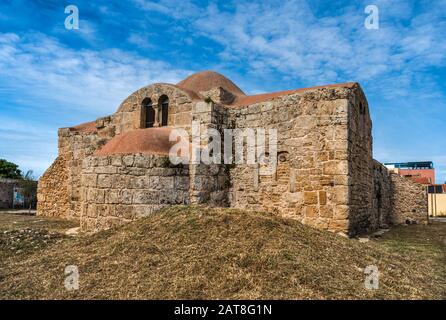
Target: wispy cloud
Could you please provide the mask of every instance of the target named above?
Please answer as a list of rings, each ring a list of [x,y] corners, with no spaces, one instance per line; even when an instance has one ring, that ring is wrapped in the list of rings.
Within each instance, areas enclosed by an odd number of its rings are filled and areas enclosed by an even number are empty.
[[[368,83],[371,89],[393,97],[406,95],[413,90],[412,85],[419,80],[421,72],[427,68],[444,66],[446,62],[446,38],[444,34],[446,23],[435,6],[425,6],[418,14],[413,14],[413,5],[403,1],[377,1],[380,10],[381,26],[379,30],[367,30],[364,26],[366,4],[345,7],[341,12],[326,10],[323,15],[314,10],[306,0],[278,1],[235,2],[231,7],[213,3],[205,7],[194,6],[191,1],[183,1],[180,9],[174,1],[163,1],[157,2],[137,0],[143,9],[158,12],[179,20],[194,18],[189,25],[191,32],[205,36],[222,45],[223,49],[219,54],[221,61],[243,63],[252,75],[269,77],[271,73],[276,72],[309,85],[350,80]],[[398,83],[399,89],[391,92],[384,90],[392,82]],[[428,79],[423,79],[423,85],[430,90],[434,88]]]
[[[2,74],[1,85],[7,88],[10,82],[14,83],[14,89],[23,91],[29,99],[41,99],[62,105],[66,108],[64,112],[82,111],[88,113],[101,114],[114,111],[122,100],[132,92],[142,86],[158,81],[175,82],[181,79],[189,71],[173,69],[167,62],[146,59],[134,54],[117,49],[110,49],[102,51],[82,50],[75,50],[61,44],[57,39],[41,34],[26,34],[20,36],[12,33],[0,34],[0,67]]]
[[[193,3],[193,2],[188,0],[184,1],[168,0],[162,0],[157,2],[153,1],[139,0],[134,0],[133,2],[143,9],[148,11],[155,12],[163,14],[172,16],[176,19],[193,18],[198,16],[201,12],[201,8]]]

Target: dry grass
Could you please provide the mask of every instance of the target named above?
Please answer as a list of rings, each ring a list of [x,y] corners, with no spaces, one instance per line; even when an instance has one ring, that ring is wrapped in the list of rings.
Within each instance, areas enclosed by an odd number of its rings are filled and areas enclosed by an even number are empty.
[[[44,229],[50,231],[62,231],[69,228],[76,227],[79,225],[77,222],[64,220],[65,219],[51,219],[33,216],[22,214],[13,214],[2,212],[0,210],[0,232],[7,230],[14,230],[26,228],[39,229]]]
[[[43,218],[21,214],[11,214],[4,211],[0,213],[0,268],[8,264],[10,260],[13,261],[26,258],[35,252],[39,252],[47,247],[51,244],[58,243],[62,241],[64,237],[64,231],[70,228],[78,226],[77,222],[70,221],[59,219],[51,219]]]
[[[406,246],[393,246],[391,232],[378,241],[362,243],[302,225],[298,222],[263,213],[254,213],[231,209],[213,209],[197,207],[173,207],[117,229],[73,238],[65,238],[25,257],[10,257],[0,271],[0,298],[5,299],[356,299],[441,299],[445,297],[445,279],[444,252],[419,254],[418,250],[409,250]],[[68,265],[78,265],[80,274],[80,290],[68,293],[64,287],[64,268]],[[365,290],[363,269],[368,265],[377,265],[381,273],[379,290]],[[438,227],[443,236],[446,224]],[[410,226],[403,230],[408,232],[416,226]],[[404,235],[400,231],[401,241],[403,241]],[[432,250],[438,250],[435,243]]]

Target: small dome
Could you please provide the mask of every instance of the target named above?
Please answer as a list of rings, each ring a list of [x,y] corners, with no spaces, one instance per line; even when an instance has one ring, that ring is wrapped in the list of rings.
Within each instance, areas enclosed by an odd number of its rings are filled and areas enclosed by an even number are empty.
[[[208,91],[214,88],[218,87],[222,87],[222,88],[236,96],[245,96],[245,93],[236,85],[230,80],[224,76],[216,72],[212,71],[203,71],[191,75],[177,84],[178,87],[198,93],[202,91]]]
[[[177,143],[176,141],[170,141],[169,138],[172,129],[168,127],[160,127],[158,128],[153,128],[137,129],[119,134],[114,137],[100,149],[95,152],[95,155],[100,156],[104,156],[118,154],[134,154],[138,153],[160,155],[169,155],[169,152],[173,145]],[[184,147],[188,147],[188,142],[181,140],[181,143]]]

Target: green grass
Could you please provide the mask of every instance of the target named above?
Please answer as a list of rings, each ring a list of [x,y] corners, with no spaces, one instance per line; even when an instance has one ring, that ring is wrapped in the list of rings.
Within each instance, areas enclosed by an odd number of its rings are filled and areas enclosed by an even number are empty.
[[[444,254],[444,236],[446,224],[427,226],[417,225],[392,229],[381,238],[365,243],[308,227],[293,220],[281,218],[271,214],[231,209],[214,209],[202,207],[172,207],[119,228],[73,238],[65,237],[24,254],[9,256],[0,270],[0,298],[5,299],[444,299],[446,290]],[[78,265],[80,276],[80,290],[69,292],[64,287],[64,268],[69,265]],[[379,290],[364,289],[364,267],[375,264],[380,270]],[[48,226],[60,225],[55,220],[47,219]]]

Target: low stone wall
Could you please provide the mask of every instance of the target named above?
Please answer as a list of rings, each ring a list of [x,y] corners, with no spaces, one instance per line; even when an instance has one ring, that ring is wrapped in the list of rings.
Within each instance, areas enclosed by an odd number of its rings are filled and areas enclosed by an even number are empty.
[[[189,189],[189,168],[181,166],[171,166],[168,157],[138,154],[135,155],[117,155],[102,157],[91,156],[84,159],[82,166],[81,189],[81,212],[80,221],[82,229],[91,231],[109,228],[147,215],[167,205],[190,204]]]
[[[404,224],[407,220],[419,222],[417,223],[427,222],[428,202],[427,192],[425,186],[414,182],[409,178],[400,176],[394,173],[391,173],[390,177],[392,185],[391,202],[392,200],[392,215],[391,219],[393,224]]]
[[[109,117],[107,117],[96,120],[96,127],[100,127],[97,132],[90,132],[74,131],[69,128],[59,129],[59,155],[64,157],[68,175],[67,192],[66,196],[70,201],[69,209],[65,214],[66,217],[73,219],[79,218],[81,209],[80,206],[80,195],[82,162],[85,157],[93,155],[94,152],[108,141],[114,134],[112,129],[104,127],[106,123],[110,121]]]
[[[47,170],[38,181],[37,201],[37,216],[62,217],[67,217],[70,207],[70,200],[68,193],[69,175],[66,160],[63,156],[58,156],[51,166]]]
[[[8,209],[13,207],[13,190],[16,185],[17,187],[17,180],[11,179],[0,179],[0,209]]]
[[[397,174],[389,172],[384,166],[377,161],[374,161],[374,169],[373,167],[374,181],[373,207],[369,216],[370,224],[372,227],[369,231],[379,228],[386,228],[392,225],[406,223],[406,220],[415,221],[420,223],[427,221],[427,198],[426,187],[413,181],[409,178],[400,176]]]

